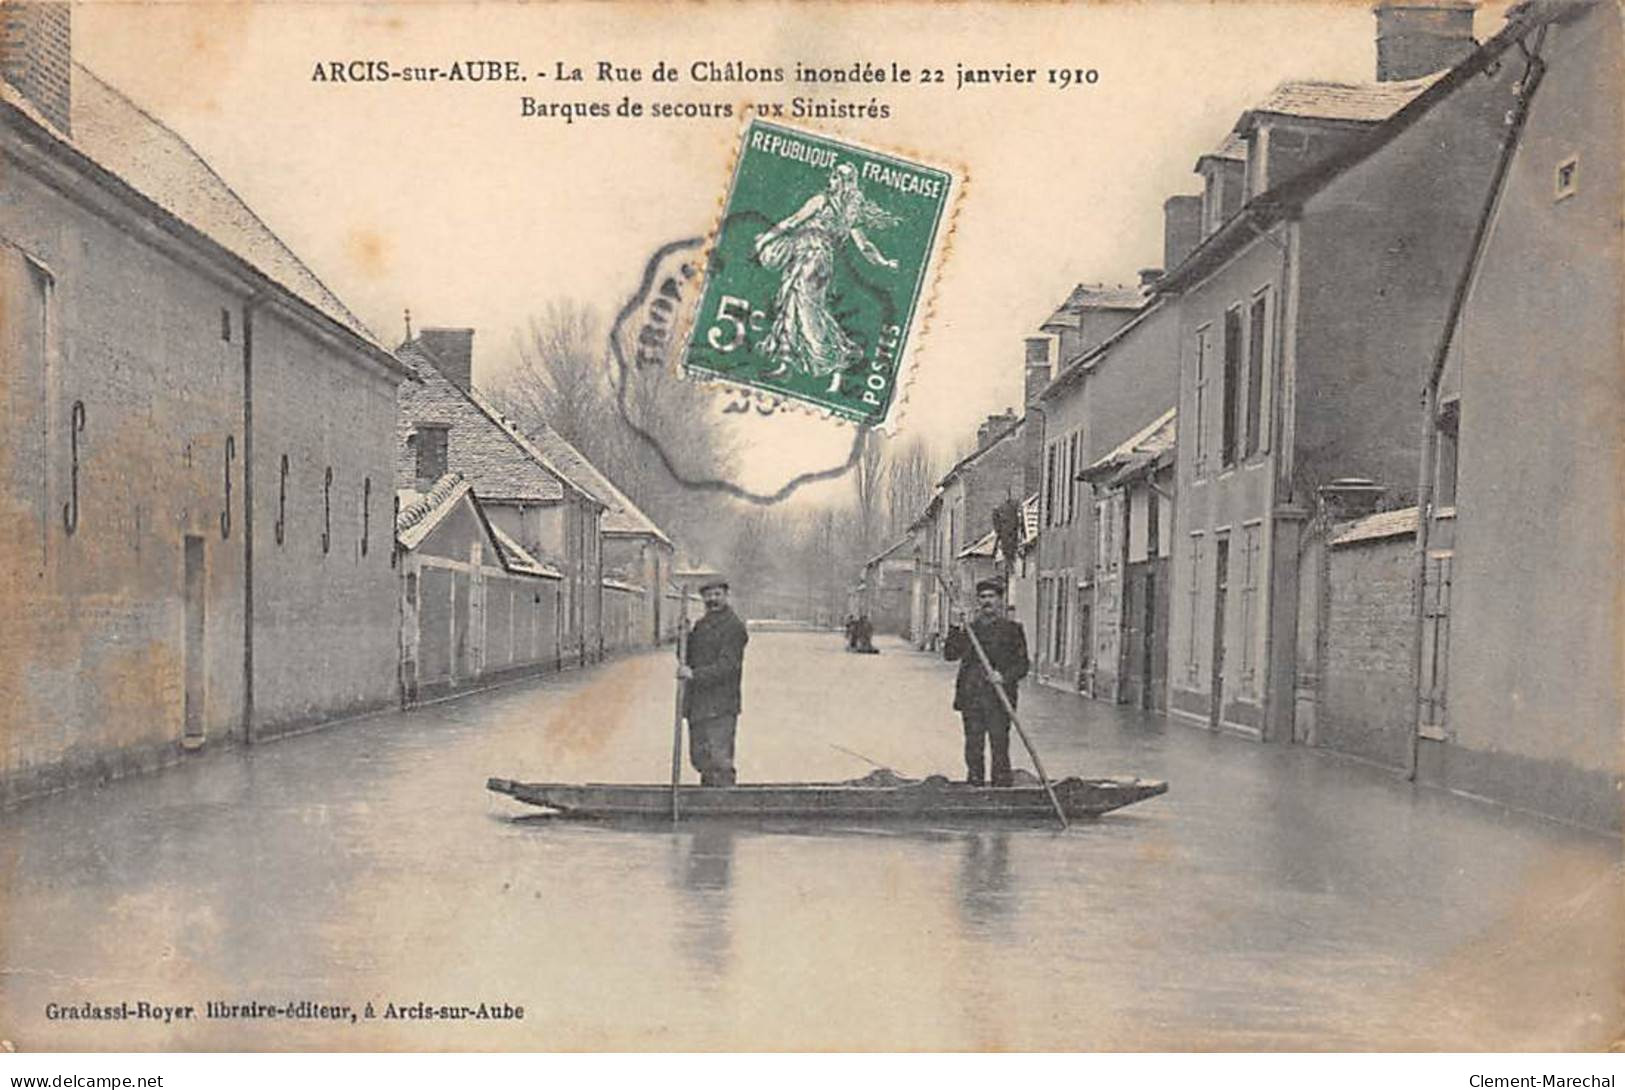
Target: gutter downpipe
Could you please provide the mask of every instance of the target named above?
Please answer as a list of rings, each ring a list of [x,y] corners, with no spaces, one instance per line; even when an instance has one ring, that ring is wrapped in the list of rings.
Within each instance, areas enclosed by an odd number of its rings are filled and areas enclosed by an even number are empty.
[[[1467,259],[1455,289],[1421,399],[1423,433],[1417,492],[1418,523],[1415,538],[1413,613],[1413,696],[1411,729],[1405,778],[1413,783],[1418,777],[1421,734],[1422,666],[1424,636],[1426,624],[1427,566],[1437,454],[1437,411],[1439,390],[1463,310],[1480,266],[1484,246],[1499,209],[1513,156],[1516,152],[1531,104],[1547,67],[1539,56],[1546,33],[1545,25],[1537,29],[1533,50],[1519,43],[1528,61],[1484,204],[1477,222]]]

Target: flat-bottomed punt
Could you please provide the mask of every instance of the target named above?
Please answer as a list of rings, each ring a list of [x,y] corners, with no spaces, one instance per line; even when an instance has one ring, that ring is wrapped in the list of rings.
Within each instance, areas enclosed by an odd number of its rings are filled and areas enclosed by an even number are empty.
[[[678,788],[679,817],[933,818],[940,817],[1033,818],[1054,817],[1054,808],[1043,787],[1034,780],[1007,787],[974,786],[950,782],[942,776],[913,781],[877,772],[861,780],[833,783],[788,783],[709,787],[685,785]],[[670,818],[673,809],[671,785],[529,783],[491,777],[488,790],[571,818]],[[1052,783],[1057,800],[1069,819],[1097,816],[1168,791],[1165,781],[1124,778],[1087,779],[1071,777]]]

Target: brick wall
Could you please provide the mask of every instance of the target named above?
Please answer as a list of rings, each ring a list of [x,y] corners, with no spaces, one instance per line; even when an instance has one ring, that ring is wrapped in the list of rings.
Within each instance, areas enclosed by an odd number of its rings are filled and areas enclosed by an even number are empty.
[[[65,133],[70,132],[71,8],[68,3],[23,2],[19,0],[7,0],[0,8],[0,75],[25,95],[56,128]]]
[[[1415,557],[1413,536],[1403,535],[1328,548],[1321,683],[1316,719],[1317,744],[1394,767],[1407,763],[1413,708],[1412,656],[1414,643],[1412,587]]]

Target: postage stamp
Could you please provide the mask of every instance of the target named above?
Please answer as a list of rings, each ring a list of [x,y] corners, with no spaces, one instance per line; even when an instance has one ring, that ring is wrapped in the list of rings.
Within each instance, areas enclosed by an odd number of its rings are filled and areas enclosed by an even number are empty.
[[[817,407],[865,426],[883,423],[896,401],[907,347],[917,321],[955,179],[948,171],[813,134],[755,120],[746,129],[683,364],[689,374],[746,386]]]

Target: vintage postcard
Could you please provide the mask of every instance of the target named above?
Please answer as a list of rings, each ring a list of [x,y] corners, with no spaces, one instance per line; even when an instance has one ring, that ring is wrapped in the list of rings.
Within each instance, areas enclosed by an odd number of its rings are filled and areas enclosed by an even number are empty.
[[[1617,0],[1138,3],[125,3],[0,0],[0,1052],[51,1052],[1342,1052],[1602,1052],[1625,1040],[1625,869],[1621,869],[1625,237],[1625,42]],[[1617,1064],[1554,1056],[1533,1085],[1611,1085]]]

